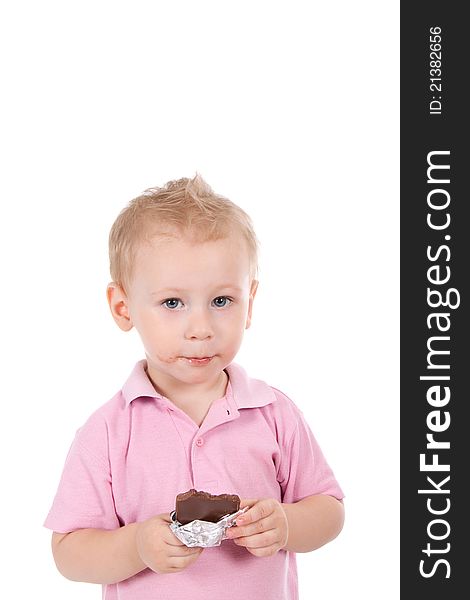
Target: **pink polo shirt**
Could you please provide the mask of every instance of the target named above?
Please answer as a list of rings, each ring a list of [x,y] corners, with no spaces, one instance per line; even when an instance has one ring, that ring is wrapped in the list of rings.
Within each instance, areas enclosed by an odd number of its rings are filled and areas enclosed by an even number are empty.
[[[226,493],[237,494],[242,498],[273,498],[290,504],[312,494],[328,494],[341,500],[343,493],[299,409],[283,393],[259,380],[249,378],[240,366],[233,364],[228,367],[229,382],[225,396],[213,403],[201,427],[170,401],[156,392],[145,372],[146,363],[139,361],[122,389],[111,400],[96,411],[78,431],[67,457],[57,493],[44,526],[62,533],[84,528],[114,529],[129,523],[139,522],[174,509],[176,494],[194,488],[216,494]],[[220,597],[226,600],[297,600],[298,592],[295,553],[281,551],[270,557],[257,557],[226,539],[219,547],[205,549],[195,563],[179,573],[158,574],[148,569],[120,583],[103,586],[103,599],[110,600],[214,600]]]

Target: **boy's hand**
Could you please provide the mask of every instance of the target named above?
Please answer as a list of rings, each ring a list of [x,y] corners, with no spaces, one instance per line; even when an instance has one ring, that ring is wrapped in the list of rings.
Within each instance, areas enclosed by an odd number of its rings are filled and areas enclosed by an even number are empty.
[[[175,573],[184,569],[192,563],[196,561],[203,549],[198,547],[190,548],[184,545],[172,532],[169,527],[171,520],[169,514],[161,514],[139,524],[136,534],[136,542],[137,550],[142,561],[152,570],[158,573]]]
[[[247,548],[250,553],[258,557],[270,556],[286,546],[288,538],[288,521],[282,505],[276,499],[265,499],[261,500],[241,500],[240,508],[250,507],[246,512],[236,519],[237,526],[229,529],[226,534],[228,539],[233,539],[236,544]]]

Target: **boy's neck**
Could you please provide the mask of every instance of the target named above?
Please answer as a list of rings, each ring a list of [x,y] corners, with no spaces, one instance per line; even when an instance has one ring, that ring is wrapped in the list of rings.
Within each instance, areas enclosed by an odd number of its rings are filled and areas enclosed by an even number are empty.
[[[147,374],[157,392],[161,394],[172,402],[176,406],[182,410],[200,425],[208,411],[212,403],[225,395],[228,379],[228,375],[223,370],[214,381],[206,382],[199,384],[186,384],[182,382],[165,381],[158,372],[156,373],[147,367]]]

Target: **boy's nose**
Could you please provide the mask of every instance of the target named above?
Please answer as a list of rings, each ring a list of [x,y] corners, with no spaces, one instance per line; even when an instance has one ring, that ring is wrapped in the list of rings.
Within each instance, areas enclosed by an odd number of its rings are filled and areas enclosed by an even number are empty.
[[[210,338],[213,336],[213,331],[209,319],[205,315],[198,312],[194,314],[189,318],[186,328],[185,337],[188,339],[193,339],[202,340]]]

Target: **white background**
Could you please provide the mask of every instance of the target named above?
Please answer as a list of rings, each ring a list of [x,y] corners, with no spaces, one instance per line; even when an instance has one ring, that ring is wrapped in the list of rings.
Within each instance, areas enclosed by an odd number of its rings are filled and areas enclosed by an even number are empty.
[[[216,191],[232,199],[251,214],[262,245],[260,283],[252,324],[237,360],[251,373],[286,392],[304,412],[346,495],[346,525],[338,538],[320,550],[298,557],[301,600],[316,598],[398,599],[399,566],[398,223],[399,211],[398,2],[347,1],[193,2],[64,2],[45,0],[3,3],[0,16],[0,49],[2,58],[1,163],[1,195],[2,433],[1,437],[3,584],[17,582],[8,598],[100,599],[100,586],[66,581],[55,569],[49,547],[50,534],[42,525],[55,493],[65,456],[78,426],[118,390],[142,352],[137,335],[120,332],[111,319],[104,295],[108,280],[107,239],[110,226],[122,207],[145,188],[199,172]]]

